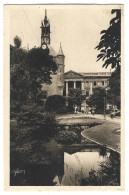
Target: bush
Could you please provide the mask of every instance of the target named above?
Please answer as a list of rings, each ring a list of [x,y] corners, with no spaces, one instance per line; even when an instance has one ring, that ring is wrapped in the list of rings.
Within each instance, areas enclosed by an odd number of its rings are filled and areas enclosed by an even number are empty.
[[[45,110],[49,112],[53,112],[60,113],[60,110],[65,107],[65,98],[63,96],[57,95],[52,95],[54,96],[49,96],[47,99],[45,106]]]
[[[66,106],[65,106],[61,108],[57,111],[55,112],[58,114],[63,114],[70,113],[74,111],[75,110],[70,107]]]
[[[31,133],[32,131],[32,136],[35,138],[42,138],[42,136],[50,136],[55,134],[56,132],[56,124],[55,115],[51,113],[45,112],[42,113],[37,106],[33,105],[35,106],[25,106],[22,108],[22,112],[19,113],[19,115],[18,124],[19,124],[21,128],[30,128]]]
[[[27,106],[22,106],[21,111],[18,116],[18,124],[17,126],[16,120],[11,120],[10,127],[10,157],[11,167],[18,163],[18,166],[22,165],[25,163],[43,164],[47,164],[49,163],[45,157],[43,156],[42,149],[42,145],[43,141],[49,140],[52,136],[53,138],[57,132],[55,116],[54,114],[46,112],[42,113],[38,111],[38,107],[34,104],[35,105]]]
[[[60,131],[56,136],[55,138],[57,142],[64,144],[70,144],[77,143],[79,138],[77,134],[76,133],[72,131],[64,130],[65,131]]]

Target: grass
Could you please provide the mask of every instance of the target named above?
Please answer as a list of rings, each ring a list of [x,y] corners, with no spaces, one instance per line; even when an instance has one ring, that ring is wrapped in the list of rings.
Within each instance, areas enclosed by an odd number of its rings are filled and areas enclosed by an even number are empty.
[[[75,124],[73,125],[78,124],[86,124],[84,125],[88,124],[99,123],[97,124],[104,122],[102,120],[93,118],[86,118],[82,117],[84,118],[64,118],[59,121],[59,124],[64,125],[62,124],[68,125],[70,125]]]
[[[106,121],[100,125],[98,125],[94,127],[84,130],[82,133],[83,136],[91,140],[95,141],[95,142],[112,149],[118,152],[120,152],[120,133],[118,133],[116,132],[120,129],[120,125],[119,123],[115,123],[107,121]]]

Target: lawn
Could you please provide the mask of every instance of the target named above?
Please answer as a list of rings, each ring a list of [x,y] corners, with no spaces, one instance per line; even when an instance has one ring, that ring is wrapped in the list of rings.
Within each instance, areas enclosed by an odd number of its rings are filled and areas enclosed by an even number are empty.
[[[88,125],[96,123],[97,124],[103,123],[103,121],[99,119],[91,118],[87,118],[81,117],[83,118],[80,117],[78,118],[63,118],[59,120],[59,124],[64,125],[62,124],[69,125],[75,124],[73,125],[78,124],[82,124],[83,126],[83,124],[87,125],[88,123]]]
[[[114,150],[120,153],[120,125],[119,123],[115,123],[107,121],[105,121],[105,122],[101,124],[85,130],[82,133],[82,135],[87,138],[94,141],[95,142],[102,145]]]

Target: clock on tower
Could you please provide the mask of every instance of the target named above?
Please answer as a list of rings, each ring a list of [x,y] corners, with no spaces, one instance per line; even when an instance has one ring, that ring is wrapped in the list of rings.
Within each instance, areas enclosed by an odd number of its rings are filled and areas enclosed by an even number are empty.
[[[43,44],[42,45],[42,49],[46,49],[47,47],[45,43]]]

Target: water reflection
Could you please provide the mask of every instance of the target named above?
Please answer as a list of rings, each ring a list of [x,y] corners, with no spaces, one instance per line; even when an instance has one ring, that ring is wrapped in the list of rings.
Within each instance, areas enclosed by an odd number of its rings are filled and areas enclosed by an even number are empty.
[[[65,146],[57,144],[53,137],[49,142],[43,143],[40,146],[41,155],[48,163],[40,165],[36,164],[22,164],[22,169],[25,169],[25,174],[23,175],[19,175],[19,174],[14,177],[13,173],[12,175],[13,170],[11,170],[11,185],[15,185],[42,186],[54,186],[52,185],[61,186],[59,185],[66,186],[76,186],[85,185],[82,183],[83,179],[88,178],[91,172],[91,170],[95,171],[96,176],[97,176],[97,172],[100,168],[100,163],[106,162],[108,159],[113,158],[111,155],[110,151],[106,150],[106,154],[104,155],[100,155],[104,153],[100,149],[97,145],[93,145],[81,144],[80,145],[76,144],[72,146]],[[13,169],[15,169],[18,167],[14,164]]]
[[[83,153],[82,151],[71,154],[64,152],[64,168],[62,165],[62,170],[61,172],[62,174],[56,176],[53,181],[58,183],[55,185],[70,186],[79,186],[82,184],[80,183],[82,179],[88,177],[89,175],[89,171],[92,170],[96,170],[96,172],[99,168],[99,162],[102,162],[106,160],[106,159],[99,155],[99,150],[95,149],[90,152],[86,149],[86,151],[83,150]]]

